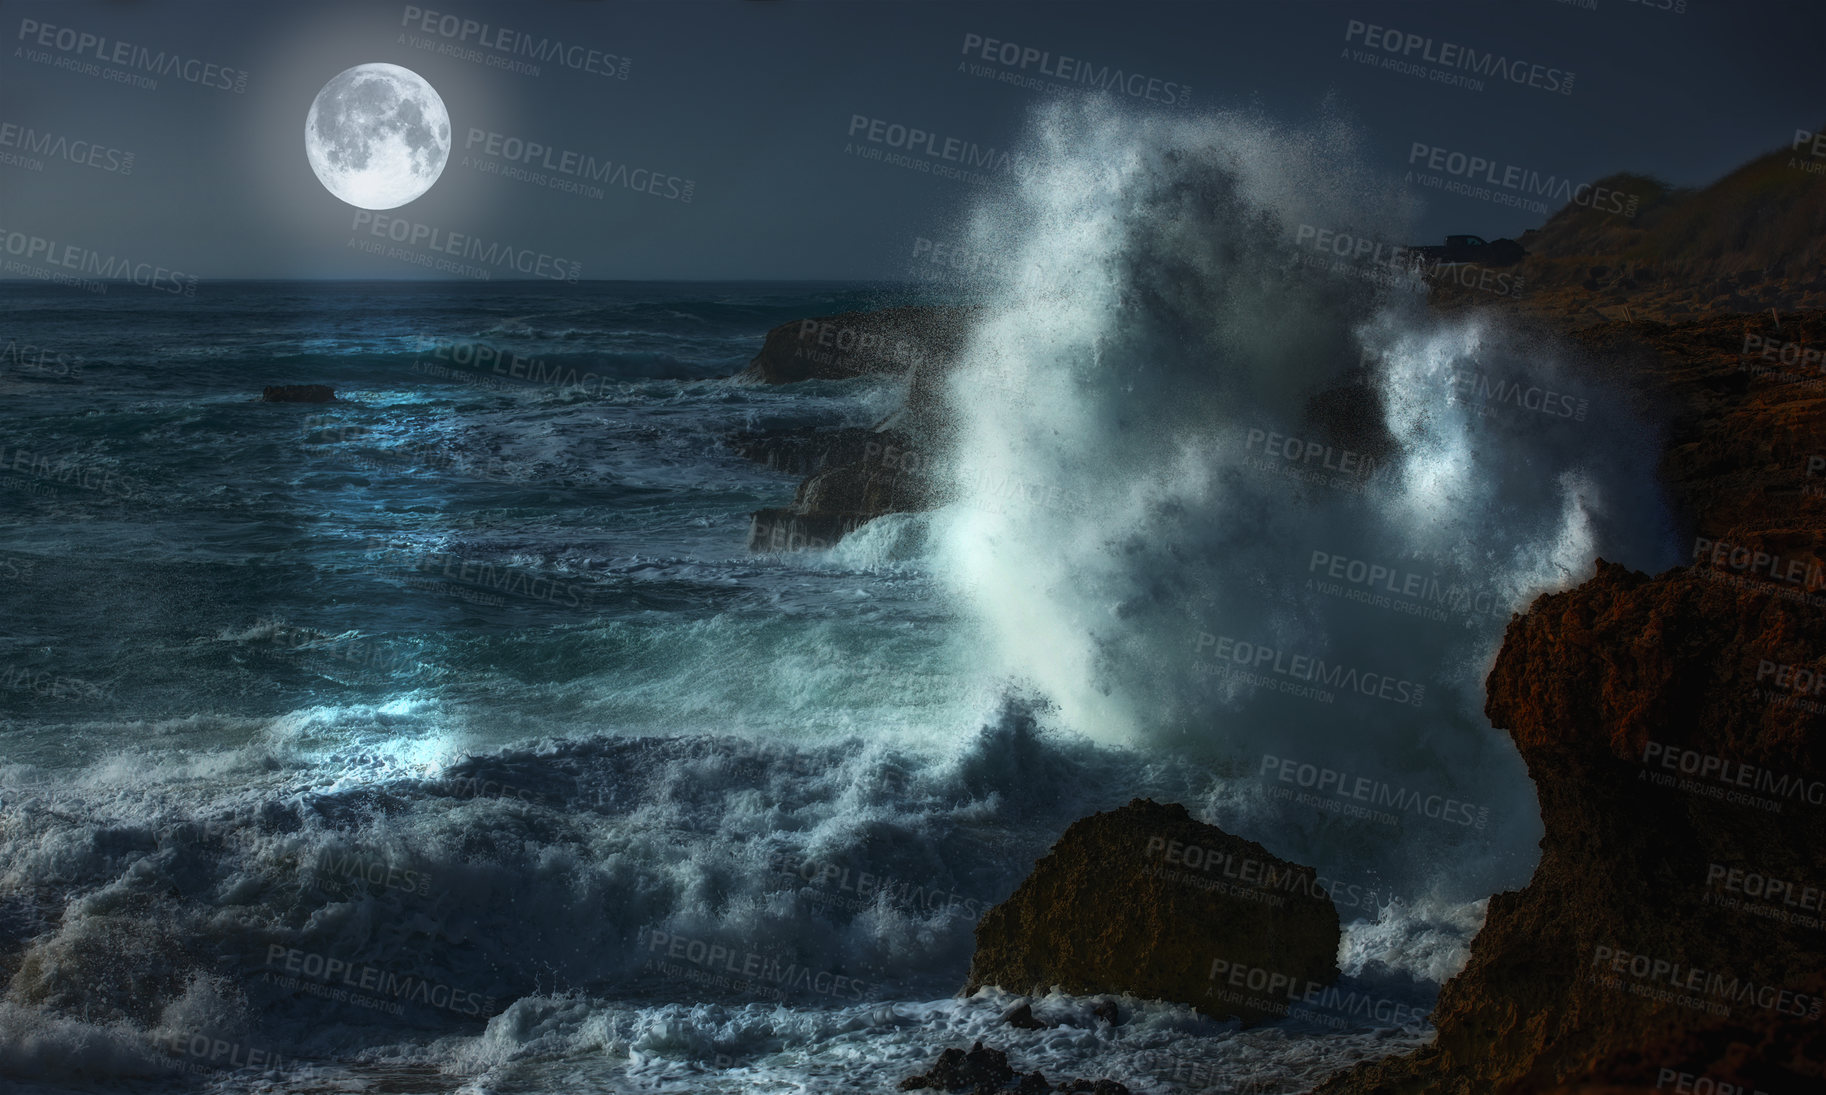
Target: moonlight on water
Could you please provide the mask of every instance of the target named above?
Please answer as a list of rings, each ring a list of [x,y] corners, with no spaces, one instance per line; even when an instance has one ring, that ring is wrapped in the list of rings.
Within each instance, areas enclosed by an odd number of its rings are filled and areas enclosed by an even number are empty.
[[[340,200],[361,208],[376,210],[399,207],[423,195],[438,179],[446,163],[451,145],[449,115],[441,98],[428,82],[410,69],[388,63],[367,63],[345,70],[326,83],[311,105],[305,125],[305,145],[311,168],[325,187]]]

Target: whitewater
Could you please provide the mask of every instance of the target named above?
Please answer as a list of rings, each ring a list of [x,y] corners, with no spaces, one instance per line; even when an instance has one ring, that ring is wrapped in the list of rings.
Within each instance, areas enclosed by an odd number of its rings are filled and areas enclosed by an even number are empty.
[[[185,300],[6,283],[0,545],[0,1071],[18,1091],[881,1091],[978,1038],[1052,1079],[1113,1077],[1136,1091],[1300,1092],[1335,1069],[1424,1042],[1437,986],[1460,968],[1489,894],[1528,880],[1541,822],[1521,760],[1482,714],[1482,681],[1513,610],[1584,579],[1599,556],[1649,570],[1673,562],[1650,431],[1576,359],[1496,319],[1433,314],[1417,275],[1313,254],[1317,233],[1404,241],[1416,212],[1395,181],[1369,173],[1349,125],[1326,118],[1300,129],[1245,115],[1161,118],[1090,97],[1036,113],[1014,178],[961,211],[955,234],[995,259],[944,285],[221,283]],[[981,913],[1006,898],[1072,820],[1143,797],[1184,803],[1194,815],[1315,869],[1347,926],[1331,1005],[1246,1031],[1173,1005],[1122,998],[1115,1026],[1064,994],[1033,1001],[1048,1030],[1006,1027],[1009,995],[959,997]],[[771,388],[731,380],[774,325],[861,308],[958,301],[980,305],[929,438],[944,504],[871,522],[826,552],[748,553],[748,513],[790,501],[797,479],[736,455],[736,433],[880,423],[906,396],[902,380],[817,381]],[[261,386],[331,383],[341,403],[259,404]],[[1576,419],[1489,392],[1546,391],[1590,412]],[[499,377],[463,346],[521,355],[541,368]]]

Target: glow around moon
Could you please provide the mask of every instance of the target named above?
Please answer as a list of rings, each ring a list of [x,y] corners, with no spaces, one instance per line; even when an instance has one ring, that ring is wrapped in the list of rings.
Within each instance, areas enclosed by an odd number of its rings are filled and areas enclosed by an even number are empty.
[[[325,187],[340,200],[365,209],[390,209],[409,203],[425,193],[441,175],[451,147],[449,115],[442,100],[428,82],[410,69],[387,63],[369,63],[353,67],[332,78],[315,97],[305,123],[305,145],[311,168]]]

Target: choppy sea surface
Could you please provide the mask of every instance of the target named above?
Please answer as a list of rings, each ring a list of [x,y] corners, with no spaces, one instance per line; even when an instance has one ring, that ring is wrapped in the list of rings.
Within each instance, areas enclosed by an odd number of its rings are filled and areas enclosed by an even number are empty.
[[[1481,918],[1481,903],[1391,893],[1358,864],[1341,864],[1345,986],[1377,1004],[1242,1030],[1172,1006],[1124,1000],[1122,1025],[1098,1024],[1086,999],[1037,1000],[1048,1031],[1005,1028],[1000,993],[959,998],[976,924],[1075,818],[1148,794],[1220,817],[1221,774],[1175,750],[1100,742],[1059,728],[1005,679],[982,671],[981,636],[940,580],[925,517],[887,517],[826,552],[762,555],[746,551],[749,511],[790,501],[798,478],[737,456],[727,441],[737,431],[877,422],[901,396],[891,382],[817,382],[773,388],[731,382],[775,323],[902,300],[870,285],[463,285],[245,282],[205,285],[193,300],[112,287],[104,295],[16,282],[0,292],[0,965],[0,1070],[17,1090],[799,1092],[880,1090],[978,1037],[1052,1079],[1112,1076],[1136,1091],[1297,1091],[1331,1069],[1424,1040],[1423,1013]],[[331,384],[334,405],[260,403],[265,384]]]
[[[1679,558],[1654,474],[1660,444],[1579,352],[1483,313],[1433,313],[1418,275],[1312,251],[1316,224],[1357,239],[1407,239],[1405,188],[1371,175],[1346,129],[1283,130],[1254,117],[1137,115],[1091,99],[1036,111],[1015,181],[977,193],[954,235],[990,263],[929,285],[205,282],[193,296],[0,283],[0,1076],[31,1091],[847,1092],[884,1089],[977,1038],[1051,1080],[1113,1078],[1136,1092],[1299,1093],[1339,1067],[1422,1043],[1439,985],[1461,968],[1491,893],[1525,884],[1538,857],[1539,807],[1514,744],[1485,718],[1483,682],[1512,612],[1588,577],[1598,556],[1653,571]],[[1288,1001],[1285,1018],[1246,1029],[1172,1005],[1124,999],[1114,1026],[1063,995],[1033,1002],[1043,1030],[1008,1027],[1002,993],[962,997],[977,919],[1009,896],[1072,821],[1141,796],[1170,802],[1317,871],[1344,924],[1338,985]],[[937,507],[873,520],[826,551],[750,553],[749,513],[792,501],[799,477],[741,457],[737,434],[881,422],[904,403],[904,378],[757,386],[732,380],[776,324],[859,309],[945,300],[974,305],[953,369],[923,392],[942,425],[915,439]],[[330,384],[335,404],[263,403],[262,387]],[[1212,989],[1278,992],[1260,969]]]

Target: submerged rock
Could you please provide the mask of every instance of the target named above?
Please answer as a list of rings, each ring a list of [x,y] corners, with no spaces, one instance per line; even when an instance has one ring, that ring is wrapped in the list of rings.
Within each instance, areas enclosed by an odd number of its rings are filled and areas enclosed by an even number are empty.
[[[1253,1022],[1280,1017],[1298,995],[1336,980],[1340,931],[1337,911],[1310,869],[1275,857],[1260,845],[1191,818],[1183,806],[1136,799],[1123,808],[1075,821],[1012,896],[980,919],[966,994],[993,985],[1013,993],[1036,994],[1055,988],[1078,995],[1113,993],[1186,1004],[1209,1016]]]

